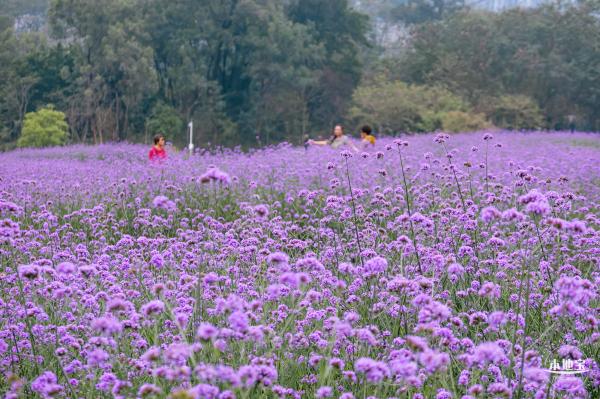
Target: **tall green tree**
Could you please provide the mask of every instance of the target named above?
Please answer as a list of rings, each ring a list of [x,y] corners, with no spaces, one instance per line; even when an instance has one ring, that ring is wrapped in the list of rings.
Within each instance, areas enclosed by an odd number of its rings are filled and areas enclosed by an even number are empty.
[[[252,98],[247,114],[256,134],[267,144],[287,139],[300,141],[303,134],[307,131],[310,124],[309,102],[314,94],[314,87],[319,83],[320,69],[324,60],[324,48],[310,35],[308,26],[289,21],[279,9],[278,17],[267,22],[266,38],[255,52],[255,59],[250,68],[251,81],[250,90]]]
[[[318,84],[309,104],[312,120],[315,126],[322,129],[329,127],[344,116],[349,106],[352,94],[360,79],[364,63],[361,57],[361,47],[369,45],[366,36],[368,32],[368,17],[350,8],[347,0],[293,0],[288,6],[288,14],[292,20],[309,27],[309,31],[318,43],[322,43],[325,51],[325,58],[323,62]]]
[[[264,141],[281,140],[285,135],[299,133],[308,122],[307,99],[310,95],[309,85],[316,83],[323,49],[308,33],[306,26],[291,21],[285,14],[281,2],[272,0],[264,1],[244,1],[234,0],[200,3],[192,1],[175,2],[157,0],[147,4],[144,12],[155,56],[155,65],[159,78],[159,97],[180,111],[183,118],[197,120],[197,139],[212,142],[253,142],[258,134]],[[237,137],[232,135],[234,128],[238,133]]]
[[[156,84],[156,75],[153,63],[153,49],[143,43],[145,33],[139,15],[141,0],[54,0],[51,6],[50,13],[53,30],[60,37],[73,40],[73,46],[78,46],[82,57],[78,66],[78,89],[71,104],[78,105],[69,116],[77,126],[77,130],[81,132],[80,139],[84,140],[92,136],[95,142],[101,142],[106,139],[115,140],[123,139],[136,130],[140,130],[141,126],[132,127],[130,123],[132,115],[140,111],[143,99],[153,94]]]
[[[27,60],[28,54],[36,53],[43,45],[43,39],[37,34],[25,34],[18,37],[14,35],[11,18],[0,17],[0,74],[3,78],[0,84],[0,136],[4,143],[13,141],[17,139],[21,129],[24,116],[30,108],[32,89],[39,81],[38,75],[28,67]]]
[[[0,84],[0,138],[4,141],[10,141],[15,138],[14,119],[15,108],[14,104],[11,100],[11,89],[8,83],[16,78],[15,73],[14,56],[16,49],[16,41],[12,29],[12,19],[5,17],[0,17],[0,74],[3,78]]]

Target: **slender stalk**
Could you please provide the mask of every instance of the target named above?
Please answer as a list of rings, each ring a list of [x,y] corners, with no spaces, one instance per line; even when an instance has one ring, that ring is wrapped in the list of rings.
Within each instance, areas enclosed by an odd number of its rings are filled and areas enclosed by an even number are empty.
[[[418,266],[420,274],[423,274],[421,262],[420,257],[417,246],[415,233],[412,218],[412,214],[409,195],[409,190],[404,167],[402,153],[400,149],[400,145],[398,145],[398,150],[400,161],[404,187],[405,201],[407,206],[407,210],[409,218],[409,222],[411,234],[411,238],[417,259]]]
[[[456,184],[458,193],[460,198],[463,209],[466,213],[466,206],[465,202],[460,185],[460,184],[457,177],[456,170],[449,156],[449,153],[445,145],[446,144],[442,144],[446,154],[450,168],[453,174],[454,179]]]
[[[67,387],[69,392],[72,399],[76,399],[77,397],[72,386],[66,373],[62,365],[60,359],[58,362],[58,368],[60,372],[65,380],[65,384]]]
[[[344,157],[345,161],[346,171],[346,175],[350,192],[353,214],[353,220],[356,237],[359,252],[358,256],[362,266],[364,266],[362,255],[362,251],[357,221],[356,212],[355,202],[352,188],[351,183],[348,162],[347,157]]]
[[[24,365],[18,346],[17,340],[15,336],[15,333],[13,328],[10,329],[13,342],[14,348],[16,351],[17,357],[19,361],[18,364],[19,370],[22,374]],[[11,359],[10,357],[11,363],[11,367],[14,373],[15,370],[14,361],[14,356],[11,351]]]
[[[332,227],[333,236],[334,246],[335,252],[334,250],[336,265],[336,270],[339,270],[339,261],[338,252],[337,239],[337,235],[335,230],[336,229]]]
[[[469,170],[468,174],[469,182],[469,191],[472,202],[475,203],[475,199],[473,189],[472,181],[472,177],[470,169],[467,170]],[[471,167],[469,166],[468,166],[469,168]]]
[[[515,398],[520,398],[521,394],[523,379],[524,364],[526,343],[527,335],[527,329],[528,325],[527,320],[529,308],[530,300],[530,274],[528,264],[526,270],[527,275],[526,286],[526,298],[524,317],[524,325],[523,342],[521,352],[521,362],[520,367],[519,380],[516,392]]]
[[[487,139],[485,143],[486,144],[485,157],[485,189],[486,193],[489,192],[488,185],[489,178],[488,177],[488,151],[489,145]]]
[[[520,314],[521,310],[521,297],[522,293],[525,274],[522,272],[520,276],[518,293],[518,297],[516,307],[516,314],[515,329],[514,329],[511,341],[511,350],[513,354],[511,357],[511,361],[510,365],[509,370],[513,370],[514,360],[514,347],[517,339],[518,322],[518,318]]]
[[[34,361],[35,370],[38,375],[40,371],[38,360],[38,355],[36,342],[35,337],[33,333],[31,323],[30,316],[26,315],[24,320],[29,339],[31,346],[32,353]],[[24,300],[25,296],[24,292],[23,283],[19,277],[18,281],[18,285],[20,293],[20,298],[21,304],[25,309],[26,307]]]
[[[538,237],[539,243],[542,253],[542,255],[545,261],[548,261],[548,259],[544,249],[544,245],[543,244],[541,235],[539,229],[539,223],[537,218],[534,219],[535,223],[536,232]]]

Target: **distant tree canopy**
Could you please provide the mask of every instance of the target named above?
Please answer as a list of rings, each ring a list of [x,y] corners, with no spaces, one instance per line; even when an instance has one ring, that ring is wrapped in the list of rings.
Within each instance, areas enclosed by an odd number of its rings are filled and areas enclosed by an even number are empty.
[[[337,115],[342,115],[361,74],[362,65],[357,55],[360,46],[366,44],[367,23],[363,16],[350,10],[346,0],[318,1],[314,5],[322,8],[318,14],[306,1],[248,0],[226,0],[218,2],[200,2],[193,0],[109,1],[100,9],[93,0],[54,0],[50,11],[51,23],[56,35],[65,38],[79,38],[74,50],[78,57],[73,82],[75,86],[68,116],[71,125],[78,133],[81,140],[92,137],[94,141],[127,139],[143,130],[145,123],[157,120],[148,117],[159,103],[171,108],[183,120],[197,120],[197,141],[217,143],[250,143],[258,136],[267,142],[298,138],[308,129],[325,129]],[[185,139],[185,130],[177,123],[165,132],[176,140]]]
[[[588,6],[561,7],[549,5],[529,10],[516,9],[497,14],[468,11],[459,12],[443,20],[418,26],[414,29],[411,48],[404,58],[398,61],[399,78],[409,82],[428,85],[434,84],[441,85],[468,101],[478,111],[483,112],[504,127],[503,118],[497,117],[499,111],[490,105],[496,104],[502,108],[507,108],[507,95],[512,97],[512,102],[522,103],[511,107],[520,108],[525,102],[530,121],[523,126],[514,126],[513,122],[507,123],[506,127],[533,127],[564,128],[567,115],[577,115],[580,128],[600,129],[600,53],[598,45],[600,41],[600,20]],[[533,116],[540,108],[542,115]]]
[[[0,10],[2,10],[2,14],[7,15],[12,17],[19,16],[25,14],[31,14],[38,15],[46,13],[49,5],[49,0],[0,0]]]
[[[398,4],[391,8],[388,18],[404,22],[408,24],[418,24],[440,20],[449,16],[466,7],[464,0],[407,0]]]
[[[304,135],[321,136],[336,122],[357,123],[368,121],[388,133],[437,129],[468,130],[490,124],[510,129],[565,128],[568,115],[574,115],[578,129],[600,129],[600,20],[596,1],[496,13],[468,10],[461,0],[378,0],[380,17],[409,27],[409,41],[396,58],[384,58],[369,41],[370,19],[352,8],[349,0],[236,0],[208,1],[186,0],[103,0],[100,7],[97,0],[0,0],[0,131],[2,148],[13,148],[23,133],[25,115],[49,105],[65,114],[71,142],[147,141],[158,129],[179,146],[185,144],[187,121],[194,120],[196,145],[256,145],[286,140],[299,143]],[[49,33],[14,33],[12,21],[22,13],[47,13]],[[440,108],[425,99],[433,93],[453,106]]]

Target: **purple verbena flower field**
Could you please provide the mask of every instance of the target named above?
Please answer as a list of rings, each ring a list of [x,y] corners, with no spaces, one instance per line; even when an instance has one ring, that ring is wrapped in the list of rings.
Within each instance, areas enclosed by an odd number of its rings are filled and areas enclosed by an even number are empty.
[[[243,153],[234,149],[194,155],[170,153],[166,163],[148,164],[146,146],[122,144],[13,151],[0,156],[0,392],[7,398],[398,398],[600,398],[600,136],[588,134],[481,132],[455,135],[428,135],[379,140],[376,147],[361,154],[323,148],[299,148],[286,145]],[[550,373],[553,361],[574,372]]]

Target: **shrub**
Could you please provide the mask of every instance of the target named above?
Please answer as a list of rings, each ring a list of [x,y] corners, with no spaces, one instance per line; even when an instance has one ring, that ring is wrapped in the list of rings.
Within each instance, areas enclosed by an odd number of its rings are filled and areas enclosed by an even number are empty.
[[[489,125],[485,119],[485,115],[477,113],[469,113],[461,111],[449,111],[441,115],[442,128],[444,131],[453,132],[463,132],[479,130],[485,128]]]
[[[35,112],[26,113],[21,135],[17,142],[17,147],[43,147],[63,145],[67,141],[68,125],[65,120],[65,113],[53,109],[50,105],[49,107],[42,108]]]
[[[530,129],[534,129],[542,127],[543,123],[543,115],[537,103],[529,97],[521,95],[506,95],[501,97],[485,100],[486,104],[482,108],[487,115],[488,119],[495,125],[502,128],[513,130]]]
[[[173,107],[163,103],[157,103],[153,108],[150,116],[146,121],[146,130],[152,135],[160,133],[167,135],[171,141],[175,138],[181,139],[177,141],[185,142],[185,136],[182,136],[184,129],[184,121]]]
[[[418,132],[433,131],[443,127],[442,114],[452,111],[466,111],[467,107],[460,97],[454,95],[447,90],[439,87],[408,85],[400,81],[386,81],[378,79],[373,82],[365,84],[357,88],[353,96],[353,105],[350,110],[350,117],[358,123],[371,123],[379,132],[387,134],[399,132]]]

